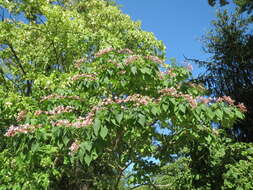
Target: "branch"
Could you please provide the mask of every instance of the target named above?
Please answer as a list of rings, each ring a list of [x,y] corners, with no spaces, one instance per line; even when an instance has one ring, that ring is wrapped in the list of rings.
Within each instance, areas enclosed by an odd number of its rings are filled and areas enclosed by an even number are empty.
[[[20,60],[17,55],[16,52],[11,44],[7,42],[7,44],[11,50],[12,53],[15,59],[18,64],[18,65],[23,73],[25,76],[26,74],[26,73],[20,61]]]

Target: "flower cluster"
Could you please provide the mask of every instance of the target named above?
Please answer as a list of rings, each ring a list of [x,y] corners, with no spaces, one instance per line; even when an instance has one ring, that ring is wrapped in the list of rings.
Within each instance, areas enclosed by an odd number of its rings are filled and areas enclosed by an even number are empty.
[[[95,54],[95,57],[101,57],[101,56],[110,52],[114,50],[114,49],[110,47],[111,48],[107,48],[99,51]]]
[[[247,108],[246,107],[243,103],[239,103],[237,106],[237,108],[238,108],[243,112],[247,112]]]
[[[50,111],[45,111],[39,110],[35,111],[34,115],[38,116],[38,115],[42,114],[51,115],[55,115],[63,113],[67,113],[72,112],[74,108],[71,106],[65,106],[67,107],[61,106],[59,106]]]
[[[186,68],[187,70],[192,71],[193,70],[193,66],[191,64],[187,63]]]
[[[54,126],[58,126],[73,127],[79,128],[89,126],[87,125],[91,125],[94,119],[94,114],[95,116],[96,111],[100,109],[100,107],[96,106],[95,105],[87,115],[86,117],[79,117],[76,122],[71,122],[68,120],[59,120],[55,122],[52,122],[53,127]]]
[[[128,54],[133,54],[133,51],[127,48],[119,50],[116,52],[123,54],[123,53]]]
[[[128,65],[134,62],[140,58],[140,56],[136,55],[132,55],[134,56],[129,56],[125,61],[126,65]]]
[[[69,155],[73,155],[76,151],[77,152],[80,147],[80,145],[78,141],[76,139],[71,145],[69,148],[70,152],[69,151]]]
[[[114,103],[120,104],[122,103],[135,102],[135,105],[139,106],[140,105],[147,105],[148,103],[152,101],[150,97],[146,96],[143,96],[139,94],[135,94],[133,95],[129,95],[129,96],[125,98],[121,98],[115,97],[114,99],[108,98],[104,100],[103,99],[102,106]]]
[[[163,71],[159,72],[159,77],[160,79],[164,79],[165,74],[166,75],[169,75],[171,77],[175,77],[176,75],[176,73],[174,73],[172,68],[170,69],[165,70],[167,71]]]
[[[42,126],[40,125],[36,125],[38,126],[27,124],[22,124],[24,125],[17,126],[11,125],[7,131],[4,135],[5,136],[10,137],[14,136],[18,133],[25,133],[25,134],[32,131],[36,128]]]
[[[230,105],[234,105],[235,101],[236,100],[234,100],[229,96],[221,96],[223,97],[219,97],[216,101],[217,102],[225,102],[229,104]]]
[[[149,55],[147,56],[145,56],[145,58],[151,61],[159,64],[163,64],[163,61],[159,58],[155,56]]]
[[[169,88],[166,88],[159,91],[159,93],[163,94],[163,96],[167,94],[171,95],[175,95],[177,92],[177,90],[173,87]]]
[[[202,97],[204,96],[200,96],[196,98],[198,99],[197,100],[202,103],[207,104],[213,101],[213,99],[209,97],[210,98]]]
[[[41,103],[42,102],[46,100],[53,99],[69,99],[82,100],[79,96],[66,96],[54,94],[53,94],[46,96],[41,99]]]
[[[96,79],[96,75],[94,74],[86,74],[82,73],[84,74],[79,74],[75,75],[71,78],[74,82],[75,81],[81,78],[86,78],[90,80],[95,80]]]
[[[187,94],[184,94],[180,92],[178,93],[176,89],[172,87],[173,88],[166,88],[159,91],[160,94],[161,92],[162,96],[166,96],[167,95],[172,96],[177,98],[182,97],[186,99],[190,105],[194,108],[197,106],[197,102],[195,98],[194,99],[191,95]]]
[[[18,122],[23,121],[26,116],[27,112],[26,110],[23,110],[19,112],[16,119]]]
[[[126,72],[126,70],[122,70],[117,73],[118,74],[125,74]]]

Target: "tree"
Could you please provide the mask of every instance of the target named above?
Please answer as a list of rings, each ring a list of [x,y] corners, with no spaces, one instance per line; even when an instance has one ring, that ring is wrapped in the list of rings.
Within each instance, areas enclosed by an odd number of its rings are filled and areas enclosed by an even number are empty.
[[[182,67],[165,65],[164,45],[151,34],[140,29],[140,24],[130,20],[129,16],[122,14],[117,7],[108,1],[98,0],[72,1],[52,1],[36,0],[34,1],[0,1],[3,8],[9,19],[4,18],[1,24],[0,40],[1,48],[0,126],[1,128],[0,189],[102,189],[117,190],[125,184],[126,188],[135,188],[139,185],[157,186],[152,179],[166,165],[183,157],[193,156],[193,163],[197,163],[198,157],[211,144],[213,138],[220,145],[218,139],[222,137],[222,130],[213,130],[214,122],[230,128],[237,119],[243,119],[243,104],[234,104],[227,98],[211,99],[204,98],[205,90],[200,86],[189,83],[190,71]],[[165,128],[168,132],[162,133]],[[194,184],[200,184],[195,180]]]
[[[251,14],[253,9],[253,4],[252,0],[233,0],[233,4],[234,2],[238,9],[238,10],[240,13],[244,13],[246,12],[247,14]],[[229,1],[225,0],[220,0],[219,2],[220,6],[223,6],[229,4]],[[208,0],[209,5],[214,6],[217,4],[217,0]],[[250,18],[252,23],[253,20],[253,15]]]
[[[252,34],[248,33],[247,29],[250,22],[248,19],[242,19],[238,13],[229,16],[227,12],[219,12],[217,21],[213,22],[214,27],[204,39],[205,47],[206,47],[205,52],[212,55],[209,62],[194,60],[201,66],[206,68],[206,72],[197,79],[204,83],[211,92],[213,94],[217,96],[230,96],[237,102],[243,102],[247,108],[246,119],[235,124],[233,130],[229,130],[230,135],[237,140],[247,142],[253,142],[252,127],[253,123],[252,116],[253,104],[251,96],[253,95],[253,66],[252,59],[253,39]]]

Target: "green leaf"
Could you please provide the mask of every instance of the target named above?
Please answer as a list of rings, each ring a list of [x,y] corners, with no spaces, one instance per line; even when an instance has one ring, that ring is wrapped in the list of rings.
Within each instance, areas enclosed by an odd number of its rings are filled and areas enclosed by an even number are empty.
[[[139,116],[138,123],[142,126],[146,125],[145,124],[145,116],[141,114],[139,114]]]
[[[105,138],[108,133],[108,131],[107,127],[103,126],[104,127],[101,127],[100,135],[102,138],[103,140]]]
[[[131,66],[131,72],[135,75],[137,73],[137,69],[134,65],[132,68]]]
[[[218,118],[221,119],[222,119],[223,115],[223,112],[220,110],[216,110],[216,113],[215,113]]]
[[[165,112],[167,111],[169,106],[165,104],[162,104],[162,107]]]
[[[88,141],[87,141],[83,143],[83,147],[88,151],[90,151],[92,148],[92,143]]]
[[[101,122],[97,117],[94,122],[94,127],[93,125],[94,129],[94,133],[97,137],[98,135],[101,124]]]
[[[116,118],[117,122],[120,123],[122,121],[123,117],[123,112],[122,112],[118,114],[117,113]]]
[[[92,157],[90,155],[86,154],[84,158],[86,164],[89,166],[92,160]]]
[[[153,115],[157,115],[159,112],[161,110],[157,107],[153,106],[151,110],[151,111]]]

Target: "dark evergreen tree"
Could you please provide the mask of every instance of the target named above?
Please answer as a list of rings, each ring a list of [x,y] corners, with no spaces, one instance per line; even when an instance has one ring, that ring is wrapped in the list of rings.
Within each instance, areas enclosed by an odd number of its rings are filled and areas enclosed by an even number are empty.
[[[239,141],[249,142],[253,142],[253,36],[249,29],[250,19],[248,18],[244,18],[238,13],[230,15],[226,11],[218,13],[218,20],[213,23],[213,28],[203,39],[205,48],[204,51],[212,56],[209,61],[205,61],[193,60],[206,69],[205,73],[198,77],[198,81],[203,82],[213,95],[222,96],[229,96],[238,103],[241,102],[246,106],[247,110],[245,119],[236,123],[233,129],[228,131],[230,135]]]

